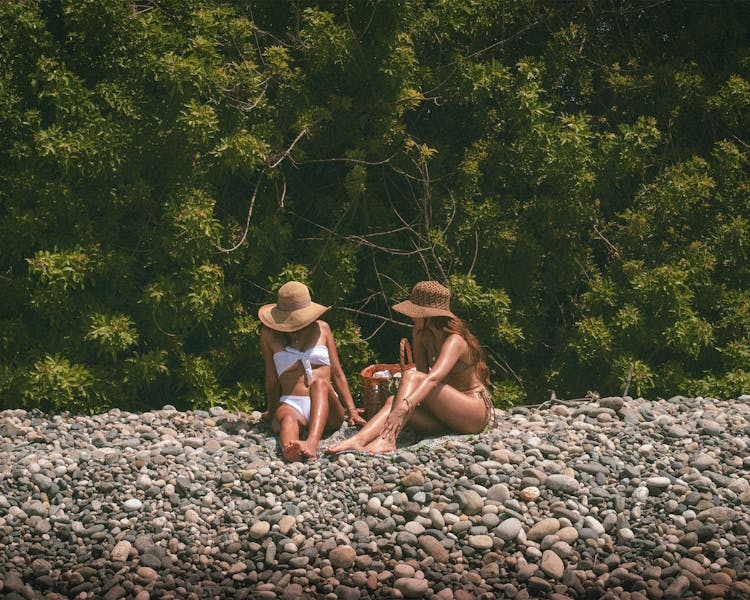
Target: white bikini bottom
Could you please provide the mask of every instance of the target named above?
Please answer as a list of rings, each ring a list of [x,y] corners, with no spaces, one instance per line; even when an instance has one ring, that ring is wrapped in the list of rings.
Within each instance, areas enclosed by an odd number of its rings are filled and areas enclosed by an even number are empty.
[[[284,395],[279,398],[280,403],[284,403],[289,405],[296,409],[308,422],[310,418],[311,406],[311,400],[309,396]]]

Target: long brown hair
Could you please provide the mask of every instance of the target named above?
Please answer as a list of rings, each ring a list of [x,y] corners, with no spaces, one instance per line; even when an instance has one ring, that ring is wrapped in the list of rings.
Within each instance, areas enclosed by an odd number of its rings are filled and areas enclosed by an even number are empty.
[[[465,340],[469,348],[471,360],[473,365],[475,374],[485,387],[490,387],[490,372],[486,362],[486,358],[477,338],[470,331],[466,323],[461,319],[457,317],[438,316],[436,317],[429,317],[425,320],[431,320],[437,328],[447,334],[458,334]]]

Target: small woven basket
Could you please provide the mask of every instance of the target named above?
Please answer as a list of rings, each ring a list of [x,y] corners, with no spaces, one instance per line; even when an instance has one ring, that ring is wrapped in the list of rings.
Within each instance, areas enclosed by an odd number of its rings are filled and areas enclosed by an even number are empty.
[[[399,380],[392,377],[398,373],[402,373],[415,367],[411,347],[407,339],[403,338],[400,342],[399,354],[400,362],[395,364],[376,364],[368,366],[361,371],[362,385],[362,401],[365,419],[369,419],[377,413],[383,405],[388,396],[393,393],[391,389],[391,383]],[[391,374],[391,378],[375,378],[373,373],[387,371]]]

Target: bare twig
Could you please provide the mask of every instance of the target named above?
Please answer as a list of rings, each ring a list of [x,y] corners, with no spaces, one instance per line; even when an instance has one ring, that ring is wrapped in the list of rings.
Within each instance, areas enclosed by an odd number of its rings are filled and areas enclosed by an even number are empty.
[[[393,229],[373,232],[363,235],[363,237],[368,238],[372,238],[382,236],[392,235],[400,233],[405,230],[409,230],[409,227],[397,227]]]
[[[620,253],[618,249],[611,243],[597,227],[596,223],[592,224],[594,231],[601,240],[605,242],[609,249],[614,253],[616,257],[620,258]]]
[[[155,307],[152,307],[152,309],[151,313],[154,324],[158,330],[158,331],[167,336],[172,337],[178,337],[178,334],[171,333],[166,331],[160,326],[156,317],[155,311]]]
[[[362,32],[362,37],[364,37],[369,29],[374,19],[376,10],[377,8],[377,2],[373,7],[371,14],[366,26],[365,27]]]
[[[221,252],[228,253],[235,251],[244,243],[248,233],[252,214],[258,190],[263,177],[263,172],[261,172],[255,187],[250,203],[244,231],[240,239],[234,247],[230,248],[224,248],[215,244],[215,248]]]
[[[237,101],[232,105],[244,112],[249,112],[257,107],[260,102],[266,94],[270,80],[270,77],[268,77],[260,84],[264,87],[261,92],[257,98],[251,103],[241,101]],[[231,90],[225,89],[221,91],[229,91]]]
[[[386,326],[386,321],[383,321],[372,333],[362,339],[366,341],[370,341],[382,328]]]
[[[468,276],[472,275],[474,267],[475,267],[478,256],[479,244],[478,237],[478,231],[474,230],[475,240],[475,247],[473,259],[470,267],[467,274]]]
[[[159,6],[156,3],[149,0],[134,0],[131,2],[132,16],[139,16],[148,12]]]
[[[432,222],[432,191],[430,185],[430,176],[429,169],[426,158],[422,155],[419,167],[422,174],[422,181],[423,197],[422,206],[424,222],[424,235],[429,241],[429,233]],[[447,281],[447,274],[436,251],[436,244],[431,242],[429,247],[432,258],[435,264],[439,269],[442,281]]]
[[[349,10],[349,3],[347,0],[344,4],[344,9],[347,26],[352,36],[359,59],[358,63],[363,70],[364,77],[369,85],[372,95],[377,95],[377,87],[373,82],[369,66],[371,62],[362,47],[361,40],[366,34],[374,17],[377,6],[377,2],[373,7],[373,9],[370,15],[370,19],[362,33],[362,37],[357,35],[351,22]]]
[[[274,168],[278,166],[282,162],[284,158],[288,157],[290,153],[299,140],[308,132],[308,128],[304,128],[297,136],[292,143],[273,164],[269,165],[270,168]]]
[[[409,230],[417,235],[412,225],[407,222],[401,215],[395,206],[391,198],[388,187],[384,179],[384,184],[383,188],[385,191],[392,213],[396,215],[397,219],[403,224],[404,228]]]
[[[341,162],[348,162],[370,166],[379,166],[387,164],[401,152],[399,150],[387,158],[379,161],[369,161],[345,157],[314,159],[307,159],[294,161],[296,165],[301,165],[318,163]]]
[[[382,273],[381,272],[381,277],[382,277],[388,280],[394,285],[399,288],[403,290],[404,288],[403,283],[394,279],[394,278],[389,276],[389,275]]]
[[[496,366],[502,370],[512,375],[512,376],[521,387],[524,388],[523,380],[518,376],[506,360],[502,358],[498,358],[495,353],[485,347],[485,352],[488,359]]]
[[[395,105],[398,105],[415,100],[426,101],[431,101],[435,103],[435,105],[440,106],[438,100],[442,98],[439,96],[432,96],[428,97],[421,93],[417,93],[419,94],[415,94],[401,98],[392,103]]]
[[[648,6],[644,7],[629,7],[626,5],[622,6],[623,13],[631,13],[647,11],[651,9],[662,5],[671,3],[674,0],[659,0]]]
[[[629,389],[634,371],[634,367],[632,363],[629,368],[629,372],[627,378],[625,387],[622,395],[623,397],[628,395]]]
[[[375,257],[373,254],[372,259],[373,265],[378,283],[380,289],[380,293],[385,301],[386,303],[389,318],[392,318],[391,308],[386,295],[382,281],[381,275],[377,266],[377,262]]]
[[[253,35],[258,52],[258,56],[261,64],[265,66],[262,49],[258,35],[259,33],[273,40],[277,44],[288,48],[292,45],[283,39],[274,35],[271,32],[258,28],[252,10],[252,3],[247,1],[246,5],[248,18],[252,24]],[[299,11],[299,7],[297,7],[297,14]]]
[[[584,275],[589,282],[591,282],[591,278],[583,264],[579,261],[577,257],[573,256],[574,261],[576,262],[581,269]]]
[[[433,279],[432,275],[426,260],[425,261],[424,253],[427,249],[422,250],[424,251],[418,251],[416,252],[420,261],[422,264],[425,275],[427,279]],[[412,244],[417,248],[416,242],[412,239]]]
[[[255,43],[257,50],[258,55],[261,65],[265,66],[264,60],[259,38],[258,37],[258,30],[255,25],[255,21],[252,10],[252,4],[248,2],[247,7],[248,15],[251,23],[253,24],[252,30]]]
[[[165,8],[159,1],[155,0],[148,0],[148,4],[152,4],[156,8],[166,15],[171,21],[180,23],[182,21],[182,17],[173,13]]]
[[[447,221],[445,226],[442,230],[441,234],[445,235],[451,227],[455,218],[457,212],[457,208],[458,204],[452,192],[448,194],[451,200],[451,214]]]
[[[501,40],[496,41],[488,46],[463,57],[458,60],[468,60],[474,58],[499,46],[501,46],[523,34],[530,29],[542,23],[545,19],[541,17],[531,23],[530,23],[513,34]]]
[[[282,194],[279,200],[279,208],[284,208],[284,203],[287,189],[287,185],[286,178],[282,171],[282,181],[283,185],[282,190]]]
[[[273,292],[270,290],[256,283],[251,280],[247,280],[247,283],[269,295]]]
[[[393,171],[407,179],[411,181],[418,182],[423,185],[424,181],[423,176],[418,176],[412,175],[397,167],[393,165],[390,165]],[[444,178],[442,177],[432,180],[435,181],[439,181]]]
[[[368,240],[367,236],[357,235],[343,235],[338,232],[313,221],[292,211],[289,211],[290,214],[324,231],[347,241],[352,241],[357,242],[365,246],[391,254],[396,255],[407,256],[420,253],[429,249],[427,248],[422,248],[416,247],[415,251],[408,251],[395,248],[390,248],[373,243]]]
[[[342,306],[336,306],[337,310],[342,310],[354,313],[360,315],[381,320],[385,322],[407,327],[413,327],[413,323],[407,323],[389,318],[379,314],[371,313],[354,308]]]
[[[548,408],[554,404],[558,404],[569,407],[572,407],[587,403],[592,403],[592,398],[587,396],[582,398],[571,399],[565,400],[555,397],[540,403],[528,404],[522,405],[526,408],[531,408],[544,409]]]

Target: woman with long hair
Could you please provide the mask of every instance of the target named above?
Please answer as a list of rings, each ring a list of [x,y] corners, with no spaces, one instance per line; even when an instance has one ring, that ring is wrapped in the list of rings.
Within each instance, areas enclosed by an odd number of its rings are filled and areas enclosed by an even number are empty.
[[[459,434],[478,433],[488,424],[494,412],[487,390],[489,383],[489,370],[479,343],[463,321],[450,311],[450,291],[436,281],[422,281],[414,286],[410,299],[395,305],[394,310],[411,317],[414,323],[412,343],[416,369],[404,373],[397,394],[388,398],[379,412],[355,435],[326,449],[327,454],[351,450],[377,453],[395,450],[398,436],[405,425],[423,434],[430,434],[450,432]]]
[[[279,434],[282,454],[287,461],[295,461],[316,456],[322,435],[337,430],[343,422],[345,411],[352,426],[365,423],[354,404],[347,381],[340,364],[333,335],[328,324],[319,318],[329,307],[312,302],[308,288],[300,282],[290,281],[278,290],[277,303],[261,306],[258,315],[264,326],[260,335],[260,343],[265,363],[265,389],[268,407],[262,418],[272,420],[272,429]],[[300,439],[300,431],[307,428],[306,440]]]

